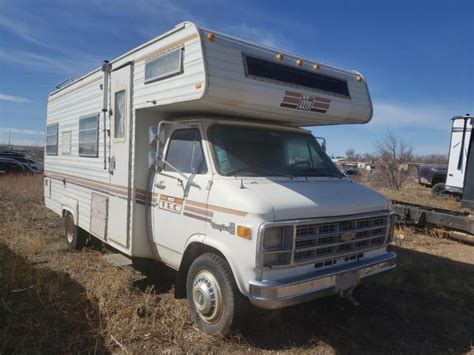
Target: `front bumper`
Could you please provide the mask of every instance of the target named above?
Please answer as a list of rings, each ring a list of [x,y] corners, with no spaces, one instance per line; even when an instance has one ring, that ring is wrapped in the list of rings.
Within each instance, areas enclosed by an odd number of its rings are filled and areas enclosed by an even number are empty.
[[[275,309],[285,307],[304,302],[314,299],[346,291],[351,289],[358,285],[361,279],[393,269],[397,266],[396,262],[397,256],[394,252],[388,252],[383,255],[369,260],[356,262],[327,270],[316,272],[310,275],[306,275],[302,278],[294,278],[275,281],[251,281],[249,287],[249,298],[252,304],[259,308],[270,309]]]

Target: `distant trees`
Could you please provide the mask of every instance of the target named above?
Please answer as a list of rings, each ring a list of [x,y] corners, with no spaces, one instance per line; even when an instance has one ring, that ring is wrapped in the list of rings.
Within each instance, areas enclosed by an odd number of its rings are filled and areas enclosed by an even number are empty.
[[[375,147],[378,155],[379,169],[383,183],[389,187],[398,190],[405,184],[410,174],[408,163],[413,162],[412,146],[410,146],[402,139],[389,130],[383,138],[375,144]]]
[[[345,151],[346,159],[349,160],[354,160],[355,154],[355,150],[353,148],[349,148]]]

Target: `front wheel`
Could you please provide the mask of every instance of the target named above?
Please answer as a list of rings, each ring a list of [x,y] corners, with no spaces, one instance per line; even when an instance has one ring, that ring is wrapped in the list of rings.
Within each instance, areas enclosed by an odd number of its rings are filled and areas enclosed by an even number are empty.
[[[188,272],[186,285],[188,306],[193,319],[201,330],[208,334],[223,336],[235,329],[245,320],[248,308],[248,301],[240,292],[236,284],[230,267],[225,259],[218,255],[211,253],[207,253],[200,256],[194,260]]]

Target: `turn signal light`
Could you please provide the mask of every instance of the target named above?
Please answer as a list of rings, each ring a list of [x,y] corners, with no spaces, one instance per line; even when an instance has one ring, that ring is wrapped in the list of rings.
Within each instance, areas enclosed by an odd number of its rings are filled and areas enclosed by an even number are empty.
[[[237,227],[237,235],[242,238],[251,240],[252,238],[252,232],[251,228],[239,225]]]
[[[213,41],[216,39],[216,35],[213,33],[209,33],[207,36],[208,40]]]

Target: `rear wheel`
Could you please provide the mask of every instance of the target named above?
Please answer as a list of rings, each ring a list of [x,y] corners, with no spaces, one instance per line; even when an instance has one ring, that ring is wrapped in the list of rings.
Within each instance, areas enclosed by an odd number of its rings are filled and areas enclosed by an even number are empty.
[[[245,319],[248,311],[248,301],[240,292],[236,284],[230,267],[225,259],[218,255],[211,253],[207,253],[200,256],[194,260],[189,270],[187,277],[187,296],[188,306],[191,313],[192,317],[202,331],[208,334],[222,336],[239,327]]]
[[[432,187],[432,195],[435,196],[441,197],[446,195],[445,185],[446,184],[441,182],[436,184]]]
[[[68,243],[71,248],[76,250],[80,250],[85,244],[86,239],[83,232],[76,226],[74,222],[74,218],[72,214],[66,211],[65,220],[65,233],[66,239]]]

